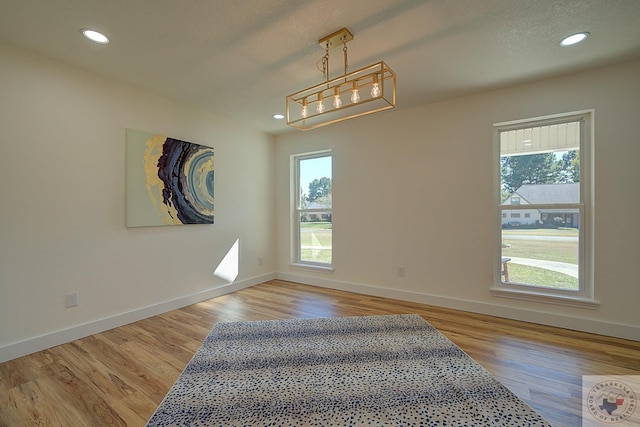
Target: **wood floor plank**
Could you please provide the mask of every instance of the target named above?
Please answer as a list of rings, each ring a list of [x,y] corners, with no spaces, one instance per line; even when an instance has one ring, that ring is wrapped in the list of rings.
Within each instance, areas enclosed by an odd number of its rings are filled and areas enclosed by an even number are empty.
[[[45,426],[143,426],[216,322],[415,313],[420,315],[487,369],[523,400],[556,426],[579,426],[581,422],[582,375],[640,375],[640,342],[631,341],[453,310],[411,302],[381,298],[276,280],[186,307],[0,364],[0,426],[40,425]]]

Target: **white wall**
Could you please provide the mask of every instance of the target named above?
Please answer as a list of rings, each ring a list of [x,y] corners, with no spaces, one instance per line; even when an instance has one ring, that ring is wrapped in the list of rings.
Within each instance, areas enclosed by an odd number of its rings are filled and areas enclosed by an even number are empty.
[[[280,277],[315,284],[430,303],[626,337],[640,340],[640,275],[636,274],[640,251],[640,191],[640,138],[636,129],[640,116],[640,61],[405,110],[387,112],[304,133],[293,133],[274,138],[0,43],[0,362],[118,325],[270,279],[276,269]],[[495,221],[493,204],[491,151],[493,122],[595,108],[596,203],[595,280],[599,309],[583,309],[503,299],[492,296]],[[124,132],[127,127],[158,133],[214,147],[216,151],[216,212],[214,225],[126,228],[124,220]],[[289,268],[289,154],[327,149],[334,151],[334,274],[315,274]],[[238,239],[239,243],[238,275],[233,285],[211,274]],[[81,305],[71,309],[64,308],[64,293],[78,290]],[[406,277],[395,276],[399,265],[406,267]],[[468,222],[470,209],[474,211],[474,222]]]
[[[623,64],[409,109],[381,113],[307,132],[276,137],[276,186],[278,241],[278,277],[337,288],[412,300],[640,340],[640,275],[637,267],[640,260],[640,166],[640,134],[637,127],[640,120],[640,61]],[[595,108],[595,277],[596,297],[602,304],[597,308],[577,308],[493,297],[489,290],[493,283],[496,224],[493,197],[492,128],[494,123]],[[333,192],[334,274],[311,273],[289,268],[289,155],[327,148],[333,149]],[[405,266],[406,277],[396,276],[398,266]]]
[[[188,108],[4,45],[0,47],[0,362],[36,350],[272,278],[275,267],[274,202],[273,137],[228,123]],[[125,131],[129,127],[211,146],[215,148],[215,225],[125,228]],[[211,274],[239,238],[239,273],[233,285]],[[77,290],[80,303],[77,308],[65,309],[64,293]],[[260,256],[265,257],[262,266],[257,262]]]

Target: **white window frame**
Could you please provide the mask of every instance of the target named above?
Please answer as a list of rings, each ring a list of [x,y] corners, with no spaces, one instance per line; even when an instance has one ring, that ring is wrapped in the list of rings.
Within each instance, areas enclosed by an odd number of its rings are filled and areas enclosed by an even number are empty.
[[[590,308],[596,308],[600,303],[595,299],[594,278],[594,164],[593,156],[594,110],[585,110],[576,112],[519,120],[494,124],[494,204],[496,208],[496,232],[494,270],[494,281],[491,291],[494,296]],[[580,218],[579,243],[579,291],[574,291],[503,282],[501,255],[502,219],[502,210],[519,209],[517,205],[502,205],[500,187],[501,180],[500,169],[500,132],[563,123],[580,122],[580,203],[571,206],[579,209]],[[523,209],[528,208],[522,204]]]
[[[300,217],[302,212],[313,213],[324,213],[329,212],[333,219],[333,212],[332,207],[329,209],[301,209],[300,178],[300,161],[305,160],[324,157],[330,157],[333,163],[333,155],[331,150],[324,150],[309,153],[297,154],[291,156],[291,234],[291,261],[290,266],[293,268],[332,272],[333,270],[333,235],[332,238],[332,263],[321,263],[302,260],[301,249],[300,222]],[[333,185],[333,176],[331,179]]]

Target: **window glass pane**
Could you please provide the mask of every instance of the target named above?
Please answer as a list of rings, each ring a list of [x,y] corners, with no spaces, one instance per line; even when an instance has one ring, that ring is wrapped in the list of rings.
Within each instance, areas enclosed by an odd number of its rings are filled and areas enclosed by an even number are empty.
[[[502,261],[507,263],[508,277],[505,276],[503,267],[503,281],[513,283],[575,291],[579,291],[579,227],[580,221],[578,212],[554,212],[551,224],[542,224],[532,227],[522,223],[518,226],[512,225],[503,226],[501,237],[502,245]]]
[[[563,193],[557,190],[556,194],[543,194],[548,197],[553,195],[554,199],[532,200],[527,196],[538,196],[537,192],[533,194],[525,194],[520,191],[522,186],[527,186],[547,184],[580,183],[580,160],[579,149],[565,151],[554,151],[545,153],[505,156],[501,156],[501,188],[503,199],[507,201],[512,205],[520,205],[526,203],[577,203],[581,200],[574,198],[577,193]]]
[[[296,224],[298,237],[296,262],[314,264],[330,265],[332,261],[332,158],[330,154],[302,156],[297,159],[297,177],[296,188],[298,189],[297,202]]]
[[[330,211],[322,212],[300,212],[299,231],[300,241],[300,261],[316,263],[331,264],[332,260],[332,216]]]
[[[305,159],[301,159],[299,165],[299,170],[300,200],[301,204],[300,208],[304,209],[331,208],[332,204],[331,189],[332,191],[332,181],[331,156],[320,157]]]
[[[500,133],[501,221],[501,241],[502,283],[561,289],[567,291],[579,291],[580,215],[580,123],[576,121],[504,131]]]

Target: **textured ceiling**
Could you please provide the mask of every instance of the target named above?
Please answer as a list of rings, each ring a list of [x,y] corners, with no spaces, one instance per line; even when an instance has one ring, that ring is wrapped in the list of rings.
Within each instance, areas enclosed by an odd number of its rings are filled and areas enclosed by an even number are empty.
[[[481,91],[640,58],[640,0],[208,0],[0,0],[0,41],[156,94],[272,134],[290,131],[284,122],[272,119],[273,113],[284,112],[286,95],[323,81],[317,64],[324,53],[317,43],[317,39],[346,26],[356,37],[348,45],[350,71],[383,60],[398,74],[398,109]],[[112,41],[107,45],[98,45],[84,40],[79,31],[84,27],[103,31]],[[588,31],[592,35],[583,43],[570,48],[559,47],[562,37],[579,31]],[[331,51],[331,78],[341,74],[343,65],[341,51]]]

